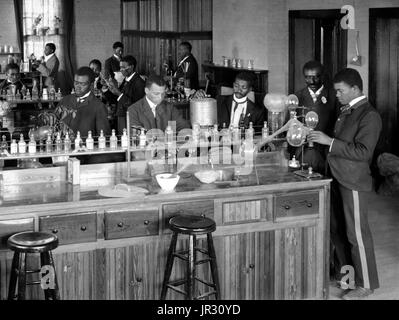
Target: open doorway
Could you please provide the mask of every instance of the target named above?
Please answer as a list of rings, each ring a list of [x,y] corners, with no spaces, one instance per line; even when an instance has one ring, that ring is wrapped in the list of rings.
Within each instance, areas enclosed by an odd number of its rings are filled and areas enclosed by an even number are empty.
[[[377,155],[383,152],[388,152],[399,156],[399,145],[398,140],[399,128],[398,124],[399,118],[399,90],[398,86],[399,72],[399,8],[383,8],[379,9],[370,9],[369,40],[369,100],[379,112],[382,118],[382,131],[379,143],[376,148]]]
[[[335,10],[293,10],[289,11],[289,92],[294,93],[305,85],[302,72],[302,68],[305,63],[310,60],[319,60],[325,67],[327,76],[330,78],[339,70],[346,67],[347,61],[347,30],[342,29],[340,25],[340,19],[344,16],[339,9]]]

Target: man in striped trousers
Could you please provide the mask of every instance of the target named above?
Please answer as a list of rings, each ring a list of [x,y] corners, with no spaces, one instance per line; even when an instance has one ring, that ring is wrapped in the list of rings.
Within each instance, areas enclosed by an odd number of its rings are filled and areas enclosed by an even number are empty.
[[[335,249],[335,255],[339,269],[345,266],[353,266],[355,286],[345,293],[342,298],[346,300],[362,299],[370,295],[379,285],[372,237],[367,218],[367,202],[368,194],[372,189],[372,179],[370,167],[375,147],[378,141],[382,126],[381,118],[377,111],[371,106],[362,92],[363,83],[359,74],[355,69],[346,68],[336,74],[333,81],[337,97],[342,106],[334,128],[333,138],[320,131],[314,131],[309,134],[308,139],[314,142],[329,146],[329,152],[327,156],[328,170],[333,179],[331,190],[332,203],[331,224],[331,239]]]

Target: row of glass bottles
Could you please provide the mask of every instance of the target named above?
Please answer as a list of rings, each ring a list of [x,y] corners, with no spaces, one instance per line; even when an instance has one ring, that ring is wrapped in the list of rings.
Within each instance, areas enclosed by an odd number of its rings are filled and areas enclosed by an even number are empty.
[[[14,95],[14,89],[8,88],[8,90],[3,90],[1,95],[3,99],[8,101],[23,100],[39,100],[39,91],[36,86],[32,88],[32,92],[24,86],[23,86],[20,91],[17,89]],[[41,95],[42,100],[59,100],[63,97],[59,88],[57,93],[53,87],[48,88],[50,89],[44,88]]]
[[[67,132],[63,140],[61,137],[61,133],[58,132],[54,141],[53,141],[50,133],[49,133],[45,142],[44,150],[39,145],[39,152],[43,152],[50,153],[54,152],[59,153],[63,152],[67,153],[72,151],[72,142]],[[9,150],[11,154],[24,154],[26,153],[33,154],[37,153],[38,145],[32,134],[27,144],[22,133],[20,136],[20,140],[12,139]],[[109,149],[118,149],[118,139],[113,128],[109,141]],[[99,150],[106,150],[106,139],[102,129],[97,141]],[[94,150],[94,139],[90,130],[88,136],[85,140],[86,148],[88,150]],[[84,144],[79,132],[78,130],[74,143],[74,149],[78,150],[83,148]],[[124,132],[121,138],[121,144],[122,148],[127,148],[128,140],[126,129],[124,129]],[[5,137],[3,134],[0,148],[2,152],[8,151],[8,144]]]

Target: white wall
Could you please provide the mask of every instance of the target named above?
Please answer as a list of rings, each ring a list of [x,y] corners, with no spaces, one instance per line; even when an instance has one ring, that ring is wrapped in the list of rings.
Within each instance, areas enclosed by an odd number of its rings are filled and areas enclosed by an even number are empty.
[[[121,32],[121,0],[75,0],[75,37],[76,67],[87,66],[91,60],[95,58],[100,60],[103,64],[104,69],[104,60],[111,56],[113,52],[112,48],[113,42],[121,40],[120,32]]]
[[[5,44],[13,46],[14,52],[20,52],[18,44],[16,26],[14,6],[14,2],[10,0],[4,1],[6,0],[1,0],[0,3],[0,46],[4,47]]]

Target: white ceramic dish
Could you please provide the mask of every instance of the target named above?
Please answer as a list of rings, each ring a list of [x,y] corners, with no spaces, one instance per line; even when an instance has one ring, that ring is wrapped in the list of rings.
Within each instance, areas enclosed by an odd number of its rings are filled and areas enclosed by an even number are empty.
[[[174,189],[178,182],[181,176],[169,173],[161,173],[163,174],[158,174],[156,175],[156,179],[158,183],[162,190],[168,191],[172,191]]]
[[[216,181],[218,177],[218,173],[216,171],[212,170],[202,170],[195,173],[194,172],[195,177],[203,183],[210,184],[208,183],[212,183]]]

